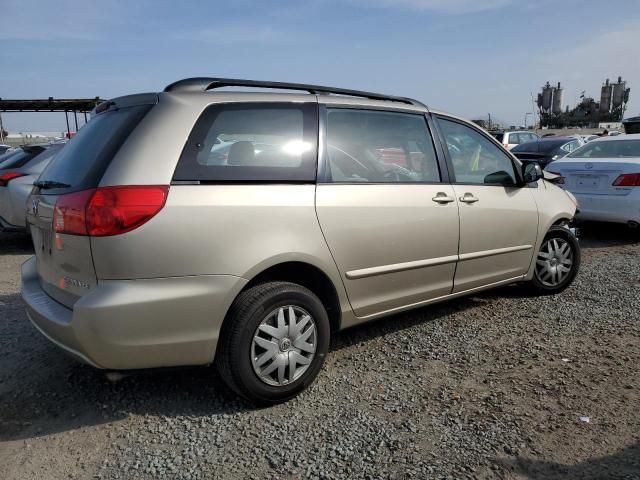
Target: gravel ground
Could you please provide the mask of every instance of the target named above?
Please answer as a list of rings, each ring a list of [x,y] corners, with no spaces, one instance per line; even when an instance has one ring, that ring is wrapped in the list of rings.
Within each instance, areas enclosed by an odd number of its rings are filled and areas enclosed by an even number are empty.
[[[19,265],[31,255],[28,239],[13,235],[0,235],[0,479],[100,478],[257,479],[270,478],[363,478],[640,479],[640,370],[640,246],[636,236],[623,229],[593,226],[583,236],[583,267],[574,285],[558,297],[528,298],[511,287],[393,317],[336,334],[325,367],[312,388],[290,403],[266,409],[252,410],[226,389],[211,368],[154,372],[111,383],[101,373],[67,358],[29,326],[19,295]]]

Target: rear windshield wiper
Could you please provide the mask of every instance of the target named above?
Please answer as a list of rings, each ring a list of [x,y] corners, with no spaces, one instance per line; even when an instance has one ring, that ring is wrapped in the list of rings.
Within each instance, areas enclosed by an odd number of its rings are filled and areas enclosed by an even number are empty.
[[[67,188],[69,188],[71,185],[64,183],[55,181],[47,180],[43,180],[41,181],[34,181],[33,185],[42,189]]]

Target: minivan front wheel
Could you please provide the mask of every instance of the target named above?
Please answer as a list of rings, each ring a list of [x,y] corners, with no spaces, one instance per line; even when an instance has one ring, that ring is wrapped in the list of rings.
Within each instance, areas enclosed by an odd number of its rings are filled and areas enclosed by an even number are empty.
[[[327,313],[319,298],[305,287],[290,282],[270,282],[257,285],[241,293],[232,305],[222,330],[216,357],[217,367],[223,379],[238,394],[253,403],[267,405],[285,401],[295,396],[311,384],[320,370],[329,347],[330,328]]]
[[[580,247],[577,238],[567,229],[560,226],[553,226],[546,235],[536,256],[534,274],[530,284],[534,291],[539,294],[553,294],[561,292],[571,284],[578,272],[581,259]]]

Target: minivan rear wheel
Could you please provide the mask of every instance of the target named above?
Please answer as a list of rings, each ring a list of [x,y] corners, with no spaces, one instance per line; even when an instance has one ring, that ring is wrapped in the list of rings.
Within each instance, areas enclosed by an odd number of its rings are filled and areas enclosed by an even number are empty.
[[[558,293],[564,290],[572,283],[578,272],[581,260],[580,246],[576,237],[567,228],[560,226],[552,226],[545,237],[538,252],[536,253],[534,275],[529,285],[533,292],[541,295]]]
[[[269,282],[254,286],[241,293],[233,303],[222,329],[216,356],[216,364],[222,378],[237,394],[255,404],[267,405],[283,402],[294,397],[311,384],[322,367],[329,346],[330,330],[328,316],[322,303],[315,294],[306,288],[290,282]]]

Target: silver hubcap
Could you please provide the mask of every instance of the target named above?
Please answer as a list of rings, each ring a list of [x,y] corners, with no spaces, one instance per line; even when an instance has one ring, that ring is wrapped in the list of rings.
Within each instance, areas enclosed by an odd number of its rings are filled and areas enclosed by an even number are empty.
[[[536,268],[535,272],[538,279],[543,285],[553,287],[561,284],[571,271],[573,263],[573,252],[568,242],[561,238],[551,238],[544,242],[537,257]]]
[[[300,378],[309,367],[315,355],[317,340],[317,335],[315,322],[310,314],[298,306],[289,305],[276,309],[266,316],[255,331],[251,349],[251,360],[254,371],[261,380],[269,385],[280,386],[288,384]]]

